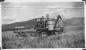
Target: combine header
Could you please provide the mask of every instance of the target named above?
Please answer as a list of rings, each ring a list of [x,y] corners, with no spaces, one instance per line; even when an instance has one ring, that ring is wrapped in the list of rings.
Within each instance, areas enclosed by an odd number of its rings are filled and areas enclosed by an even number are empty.
[[[42,18],[39,18],[36,20],[37,22],[34,28],[36,30],[36,34],[35,35],[39,37],[48,36],[62,33],[64,28],[63,20],[62,19],[60,15],[57,15],[57,18],[49,18],[49,15],[47,14],[45,19],[43,15]]]

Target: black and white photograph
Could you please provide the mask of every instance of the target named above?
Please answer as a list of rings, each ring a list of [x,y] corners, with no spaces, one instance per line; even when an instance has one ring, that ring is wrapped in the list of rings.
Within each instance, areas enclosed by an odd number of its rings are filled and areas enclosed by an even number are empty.
[[[1,9],[2,13],[1,11],[2,19],[2,49],[13,49],[30,48],[85,48],[85,39],[84,24],[85,26],[84,21],[84,2],[4,2],[0,5],[2,6]]]

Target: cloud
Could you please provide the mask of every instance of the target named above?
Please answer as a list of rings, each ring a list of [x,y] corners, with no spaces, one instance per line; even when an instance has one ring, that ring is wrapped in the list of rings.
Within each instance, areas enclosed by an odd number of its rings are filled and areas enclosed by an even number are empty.
[[[1,18],[5,18],[3,20],[4,22],[2,23],[6,23],[8,20],[9,23],[14,22],[18,22],[28,20],[32,20],[30,19],[41,17],[43,14],[45,17],[46,14],[50,14],[51,17],[54,16],[58,15],[56,14],[60,14],[65,17],[62,18],[69,18],[77,16],[83,16],[83,8],[80,6],[78,6],[72,3],[72,4],[67,3],[61,4],[63,3],[54,3],[56,4],[52,3],[47,2],[49,3],[41,2],[43,3],[39,2],[41,3],[36,3],[32,2],[34,3],[10,3],[6,4],[8,3],[1,5],[4,6],[2,10],[3,14],[2,12],[3,17]],[[6,7],[8,8],[5,8]]]
[[[18,21],[22,21],[18,19],[21,19],[15,15],[12,16],[6,16],[2,17],[2,23],[4,24],[8,24],[13,23]]]

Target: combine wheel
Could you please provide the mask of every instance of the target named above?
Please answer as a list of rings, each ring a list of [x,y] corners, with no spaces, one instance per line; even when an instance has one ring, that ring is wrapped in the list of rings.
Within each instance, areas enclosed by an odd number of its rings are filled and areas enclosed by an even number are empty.
[[[41,32],[41,37],[47,37],[47,32]]]

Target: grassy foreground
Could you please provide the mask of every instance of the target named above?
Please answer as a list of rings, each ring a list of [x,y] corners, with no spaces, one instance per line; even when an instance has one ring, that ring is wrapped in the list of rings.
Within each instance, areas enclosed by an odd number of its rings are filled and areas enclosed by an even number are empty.
[[[25,33],[29,36],[25,38],[20,40],[21,39],[19,39],[14,35],[16,34],[11,31],[3,32],[2,35],[2,46],[5,50],[6,48],[10,49],[13,48],[11,49],[16,48],[84,48],[85,46],[84,32],[84,27],[80,26],[76,27],[78,26],[67,26],[64,28],[64,32],[62,34],[58,34],[57,32],[57,35],[53,35],[48,37],[40,38],[33,38],[28,34],[30,33]]]

